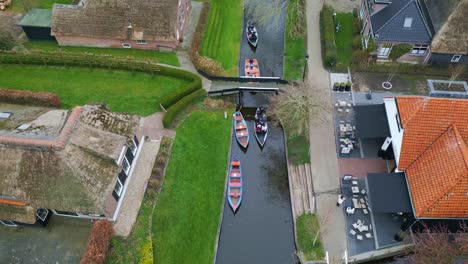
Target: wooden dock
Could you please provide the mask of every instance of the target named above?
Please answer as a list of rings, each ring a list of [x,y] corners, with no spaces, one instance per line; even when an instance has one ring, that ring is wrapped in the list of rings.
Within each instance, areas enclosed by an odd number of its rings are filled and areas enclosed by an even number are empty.
[[[305,213],[315,213],[315,203],[313,193],[313,186],[311,169],[310,164],[298,165],[299,166],[292,165],[288,163],[288,170],[291,199],[293,215],[294,219],[295,219]]]

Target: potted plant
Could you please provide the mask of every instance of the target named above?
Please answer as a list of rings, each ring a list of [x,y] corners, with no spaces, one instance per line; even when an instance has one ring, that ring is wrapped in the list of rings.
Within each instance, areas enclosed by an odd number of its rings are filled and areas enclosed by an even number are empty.
[[[341,82],[340,84],[340,88],[339,91],[342,92],[344,91],[346,85],[345,82]]]
[[[405,231],[400,230],[399,232],[395,234],[394,239],[394,240],[399,242],[403,241],[406,236],[407,236],[407,232]]]
[[[346,84],[345,91],[350,91],[351,90],[351,86],[352,84],[349,80]]]
[[[340,83],[339,82],[335,82],[333,86],[333,91],[338,91],[339,89]]]

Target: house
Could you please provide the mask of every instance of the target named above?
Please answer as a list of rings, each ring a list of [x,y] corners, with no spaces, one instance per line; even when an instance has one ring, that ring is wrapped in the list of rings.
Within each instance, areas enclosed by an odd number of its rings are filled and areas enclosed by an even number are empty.
[[[51,33],[60,45],[104,47],[150,49],[158,50],[162,48],[175,49],[183,38],[183,32],[191,7],[191,0],[81,0],[75,5],[69,5],[55,4],[52,11],[51,26]]]
[[[406,178],[413,214],[416,219],[468,219],[468,99],[457,99],[402,96],[404,97],[385,98],[384,102],[391,138],[391,142],[396,164],[396,172],[403,172]]]
[[[18,24],[23,30],[27,36],[31,40],[52,40],[56,39],[51,35],[51,27],[50,25],[52,13],[52,9],[31,9],[21,20]]]
[[[468,0],[362,0],[359,13],[363,25],[361,33],[363,37],[363,46],[367,49],[370,41],[375,41],[377,45],[377,59],[381,61],[387,61],[392,51],[398,52],[398,61],[404,62],[440,65],[459,64],[468,64]],[[400,44],[406,44],[410,45],[409,51],[405,50]],[[403,48],[403,52],[400,57],[399,51],[394,51],[399,48]]]
[[[131,181],[133,170],[139,160],[139,154],[144,144],[143,136],[137,137],[140,118],[132,115],[114,113],[99,105],[86,105],[69,111],[65,110],[0,104],[1,117],[0,146],[0,224],[11,226],[40,223],[45,224],[50,215],[55,214],[64,216],[94,219],[106,218],[113,221],[117,219],[121,205],[125,197],[126,188]]]

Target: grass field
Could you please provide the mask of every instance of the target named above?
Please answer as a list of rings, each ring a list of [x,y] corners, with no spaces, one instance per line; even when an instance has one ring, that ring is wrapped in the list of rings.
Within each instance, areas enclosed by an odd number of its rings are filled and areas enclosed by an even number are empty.
[[[32,8],[50,9],[52,8],[54,3],[61,4],[71,4],[73,0],[13,0],[12,3],[11,7],[10,7],[12,11],[23,13],[26,13],[25,9]]]
[[[305,63],[306,45],[306,32],[302,36],[296,37],[292,37],[289,33],[291,30],[293,21],[298,20],[290,16],[297,16],[296,9],[291,8],[291,4],[288,5],[287,14],[288,18],[286,21],[285,46],[285,56],[284,75],[284,79],[293,81],[294,80],[298,80],[302,78]],[[300,10],[303,12],[305,10]]]
[[[243,10],[242,5],[242,0],[211,0],[210,5],[211,5],[207,26],[205,30],[201,51],[201,55],[209,57],[221,63],[224,69],[228,75],[233,76],[237,75],[237,70],[239,57],[242,25],[242,14]]]
[[[351,64],[353,48],[352,49],[353,31],[353,13],[337,13],[336,19],[341,25],[339,32],[335,33],[335,40],[337,51],[337,64],[342,64],[348,66]]]
[[[317,232],[319,231],[319,224],[316,215],[312,214],[304,214],[297,218],[296,223],[297,231],[298,249],[304,253],[306,260],[323,260],[325,257],[324,251],[320,240],[320,236]],[[312,243],[318,234],[315,244]]]
[[[304,136],[294,136],[296,137],[291,137],[287,139],[288,151],[288,157],[290,162],[294,165],[299,165],[303,164],[310,163],[309,147],[310,149],[309,140]]]
[[[223,111],[208,112],[196,111],[177,129],[177,134],[173,147],[169,165],[153,218],[153,246],[155,263],[213,263],[214,249],[217,232],[220,222],[227,165],[227,158],[230,141],[231,119],[224,119]]]
[[[145,60],[149,59],[151,60],[155,59],[161,63],[177,66],[181,66],[175,52],[160,52],[149,50],[129,49],[107,48],[76,47],[74,46],[60,46],[54,41],[30,41],[24,44],[27,49],[32,50],[37,50],[48,51],[46,52],[61,50],[65,52],[76,53],[84,53],[84,52],[96,54],[100,54],[111,55],[117,57],[126,57],[128,56],[136,58]]]
[[[57,93],[62,103],[62,107],[67,108],[92,102],[105,102],[113,111],[144,115],[148,115],[160,110],[159,105],[161,98],[181,88],[189,82],[187,81],[164,76],[153,76],[141,73],[133,73],[121,71],[112,71],[101,69],[71,68],[17,65],[0,65],[0,87],[5,88],[21,90],[40,91]]]

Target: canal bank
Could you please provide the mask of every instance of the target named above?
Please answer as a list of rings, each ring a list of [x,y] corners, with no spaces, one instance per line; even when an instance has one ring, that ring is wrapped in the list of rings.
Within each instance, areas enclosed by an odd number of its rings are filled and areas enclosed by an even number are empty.
[[[243,108],[242,112],[248,121],[250,140],[247,151],[243,151],[239,146],[233,134],[231,141],[231,157],[237,157],[241,160],[244,180],[244,193],[242,205],[235,215],[229,205],[225,203],[216,259],[216,263],[220,264],[241,263],[294,263],[295,248],[292,216],[283,133],[281,127],[270,121],[269,126],[269,133],[265,148],[261,149],[255,139],[253,128],[254,124],[252,120],[255,108]]]

